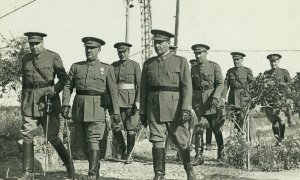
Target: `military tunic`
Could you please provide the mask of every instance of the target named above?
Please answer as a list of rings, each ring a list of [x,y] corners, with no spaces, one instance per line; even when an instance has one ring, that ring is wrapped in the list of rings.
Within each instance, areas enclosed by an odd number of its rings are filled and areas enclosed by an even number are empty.
[[[264,75],[271,75],[269,76],[273,75],[279,80],[282,82],[286,83],[290,83],[292,82],[289,72],[285,69],[281,68],[277,68],[275,69],[271,69],[264,72]]]
[[[141,103],[140,114],[145,114],[149,123],[150,133],[150,141],[157,142],[166,140],[166,132],[168,129],[170,135],[174,136],[179,145],[183,146],[187,144],[190,136],[188,128],[188,123],[181,125],[179,122],[179,118],[182,110],[191,110],[192,90],[192,86],[189,67],[187,60],[183,57],[175,55],[169,52],[163,56],[156,56],[149,59],[144,63],[141,80]]]
[[[280,82],[288,84],[293,82],[292,81],[292,80],[289,73],[286,69],[278,68],[274,69],[271,69],[264,72],[264,75],[273,76],[275,76],[276,79],[280,80]],[[288,111],[290,112],[274,112],[273,109],[268,107],[267,109],[266,107],[266,114],[268,119],[274,124],[282,118],[278,117],[279,113],[280,114],[284,116],[285,114],[289,119],[291,115],[291,108],[288,108]],[[288,89],[289,91],[289,88]]]
[[[120,108],[121,117],[123,121],[118,124],[114,124],[114,130],[119,130],[123,128],[124,126],[126,130],[133,130],[137,128],[139,118],[137,113],[134,115],[131,114],[134,103],[139,102],[140,98],[140,88],[141,70],[139,65],[137,62],[128,59],[128,60],[123,61],[119,60],[111,64],[114,68],[115,76],[117,84],[118,90],[118,101]]]
[[[117,88],[115,82],[114,70],[112,66],[108,64],[100,62],[101,61],[97,60],[92,61],[83,61],[75,63],[71,66],[69,73],[69,77],[70,81],[66,85],[63,92],[63,105],[69,105],[71,94],[76,87],[76,91],[85,90],[98,92],[102,94],[108,89],[111,96],[113,110],[115,114],[119,114],[119,108],[117,100]],[[101,95],[76,95],[73,102],[72,113],[72,119],[75,121],[93,122],[98,121],[105,121],[105,112],[102,106],[101,101]]]
[[[68,76],[64,68],[62,61],[60,57],[57,53],[44,49],[40,55],[36,56],[31,53],[25,55],[22,59],[22,89],[21,108],[23,124],[21,132],[23,136],[25,142],[30,143],[33,141],[34,135],[34,131],[37,127],[38,124],[41,124],[45,132],[46,132],[47,107],[45,94],[50,91],[54,93],[54,95],[51,99],[52,106],[50,108],[52,112],[49,116],[48,131],[48,139],[54,146],[61,142],[58,136],[60,124],[59,113],[61,105],[59,94],[68,80]],[[57,83],[54,84],[54,80],[57,75],[58,80],[59,79]]]
[[[223,84],[223,78],[220,66],[216,63],[211,61],[206,60],[202,65],[198,64],[191,67],[191,72],[193,87],[193,108],[198,116],[208,115],[217,113],[217,109],[216,108],[212,108],[210,104],[211,100],[213,97],[218,99],[220,104],[222,103],[221,96],[221,94],[223,90],[224,85]]]
[[[62,90],[68,78],[67,74],[65,71],[62,61],[60,57],[57,53],[44,49],[44,51],[37,57],[31,53],[25,55],[22,59],[22,115],[26,116],[35,117],[44,117],[46,110],[46,104],[44,95],[49,88],[51,91],[55,92],[55,96],[54,96],[52,101],[54,109],[51,111],[58,114],[61,106],[60,99],[58,95]],[[46,81],[36,69],[33,64],[33,60],[38,68],[47,79]],[[56,75],[59,80],[56,84],[53,83]],[[47,80],[50,83],[47,87]]]
[[[251,83],[254,79],[251,69],[246,67],[235,67],[231,68],[227,71],[226,76],[224,83],[224,90],[221,97],[226,98],[228,90],[229,88],[228,103],[229,105],[233,105],[237,108],[242,108],[246,106],[248,102],[249,98],[249,94],[247,90],[249,90],[249,87]]]
[[[132,60],[127,60],[123,62],[121,60],[114,62],[112,65],[114,68],[116,83],[121,86],[118,86],[118,102],[120,107],[129,108],[131,108],[134,103],[135,102],[139,102],[140,96],[140,87],[141,71],[140,67],[138,63]],[[121,85],[124,84],[132,84],[134,88],[122,88]]]

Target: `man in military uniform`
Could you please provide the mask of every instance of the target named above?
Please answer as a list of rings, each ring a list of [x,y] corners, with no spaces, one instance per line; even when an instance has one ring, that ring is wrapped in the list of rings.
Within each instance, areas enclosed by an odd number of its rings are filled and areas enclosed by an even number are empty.
[[[134,61],[129,59],[130,50],[131,44],[123,42],[119,42],[113,46],[117,49],[118,55],[120,59],[112,64],[114,68],[115,75],[118,89],[118,100],[120,108],[121,120],[113,123],[113,132],[118,142],[120,148],[122,152],[123,159],[126,159],[125,163],[128,164],[132,163],[133,158],[128,159],[129,155],[134,147],[135,141],[135,131],[137,127],[139,120],[137,111],[139,111],[140,105],[140,88],[141,69],[138,63]],[[127,155],[126,152],[126,147],[122,133],[122,127],[124,127],[127,132]]]
[[[111,65],[101,62],[98,58],[101,48],[106,43],[102,40],[94,37],[85,37],[81,39],[85,46],[85,52],[87,59],[86,61],[81,61],[73,64],[70,69],[69,74],[69,79],[70,79],[64,88],[63,95],[63,106],[61,111],[63,118],[68,118],[70,109],[70,98],[74,88],[76,88],[76,95],[73,102],[72,113],[72,119],[75,125],[75,133],[81,136],[85,137],[88,147],[88,158],[89,164],[88,179],[98,179],[100,166],[99,159],[100,154],[99,149],[99,142],[103,137],[106,128],[105,113],[106,102],[103,101],[106,90],[109,92],[113,109],[113,118],[116,122],[119,118],[119,109],[117,97],[117,90],[114,71],[113,67]]]
[[[23,123],[21,133],[23,137],[23,167],[24,175],[19,179],[34,179],[34,149],[33,144],[34,132],[38,125],[41,124],[45,133],[49,136],[47,138],[53,146],[64,163],[67,169],[68,177],[73,178],[75,172],[73,163],[68,153],[61,140],[58,136],[60,124],[59,112],[61,105],[59,94],[62,90],[68,79],[67,73],[66,73],[60,56],[56,53],[44,48],[43,39],[47,34],[36,32],[28,32],[23,35],[28,37],[29,46],[31,53],[25,55],[22,59],[22,98],[21,103],[22,119]],[[47,104],[48,100],[52,102],[51,111],[50,115],[47,112]],[[55,85],[54,81],[56,75],[59,80]],[[47,116],[49,116],[48,123],[48,130],[47,127]]]
[[[200,118],[206,118],[208,122],[210,127],[214,133],[218,148],[218,159],[223,159],[223,137],[221,129],[220,129],[224,122],[223,112],[224,104],[222,99],[221,94],[223,90],[223,78],[220,67],[217,63],[207,60],[207,52],[210,48],[209,46],[202,44],[196,44],[191,47],[194,52],[197,61],[197,65],[192,66],[191,71],[192,80],[193,86],[193,100],[192,104],[195,111],[200,122],[203,120]],[[196,154],[195,158],[194,165],[199,165],[204,163],[202,155],[203,151],[203,147],[201,137],[203,132],[201,129],[201,123],[195,125],[195,148]]]
[[[272,125],[272,129],[275,137],[277,138],[278,142],[281,142],[284,138],[285,126],[285,122],[289,120],[290,116],[291,116],[289,112],[285,112],[281,110],[275,111],[270,107],[266,107],[266,112],[267,118],[271,121]],[[282,56],[279,54],[271,54],[267,56],[267,59],[269,59],[271,67],[271,69],[264,72],[264,75],[270,76],[274,76],[277,79],[283,84],[281,85],[287,85],[291,83],[292,83],[292,81],[289,72],[285,69],[279,68],[279,63]]]
[[[153,145],[152,151],[153,159],[153,164],[155,175],[154,180],[164,179],[165,171],[165,152],[164,143],[166,139],[166,131],[171,136],[173,141],[179,149],[180,154],[188,179],[196,179],[190,160],[190,151],[189,142],[190,134],[188,129],[191,118],[192,83],[191,82],[190,72],[187,60],[183,57],[175,55],[169,51],[170,39],[175,36],[168,32],[160,30],[151,30],[151,32],[154,36],[154,49],[158,55],[145,61],[141,78],[141,106],[140,113],[142,125],[146,126],[149,122],[150,136],[150,141]]]
[[[222,94],[222,98],[226,99],[228,90],[229,90],[228,101],[228,105],[233,105],[234,107],[234,111],[236,112],[237,116],[235,127],[238,131],[243,130],[244,121],[244,117],[245,115],[243,109],[247,106],[249,99],[249,87],[252,82],[254,79],[253,74],[251,69],[243,66],[243,59],[246,55],[242,53],[238,52],[232,52],[231,54],[233,59],[234,67],[229,69],[226,74],[226,77],[224,83],[224,89]]]

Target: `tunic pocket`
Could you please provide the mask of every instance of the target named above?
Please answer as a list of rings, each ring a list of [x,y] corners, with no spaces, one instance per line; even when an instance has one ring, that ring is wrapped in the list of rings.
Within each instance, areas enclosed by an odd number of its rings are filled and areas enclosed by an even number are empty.
[[[101,103],[100,96],[96,96],[98,97],[94,97],[94,109],[93,114],[94,120],[104,120],[104,116],[102,115],[104,115],[104,111],[102,107],[100,105]]]
[[[134,83],[134,73],[132,72],[128,72],[130,73],[126,73],[126,82],[130,83]]]
[[[97,82],[97,87],[103,89],[105,89],[106,81],[104,76],[100,74],[95,74],[94,78]]]

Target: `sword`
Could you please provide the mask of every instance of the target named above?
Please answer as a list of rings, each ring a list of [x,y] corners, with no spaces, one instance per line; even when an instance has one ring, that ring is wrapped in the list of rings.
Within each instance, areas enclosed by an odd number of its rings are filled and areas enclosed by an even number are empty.
[[[142,126],[141,130],[140,130],[138,135],[136,139],[136,141],[138,141],[144,129],[144,126]],[[134,145],[132,150],[129,155],[126,161],[129,161],[132,155],[136,145]]]
[[[44,157],[45,155],[44,168],[44,177],[46,177],[47,166],[48,152],[47,146],[48,142],[48,134],[49,118],[49,114],[51,110],[50,109],[51,103],[51,99],[47,96],[45,96],[45,100],[47,105],[47,109],[46,113],[47,111],[46,120],[46,125],[45,140],[45,152]]]
[[[72,118],[70,117],[69,115],[67,119],[65,119],[65,123],[67,136],[68,149],[69,151],[70,162],[72,162],[72,157],[71,148],[70,137],[70,133],[68,127],[68,122],[67,121]]]

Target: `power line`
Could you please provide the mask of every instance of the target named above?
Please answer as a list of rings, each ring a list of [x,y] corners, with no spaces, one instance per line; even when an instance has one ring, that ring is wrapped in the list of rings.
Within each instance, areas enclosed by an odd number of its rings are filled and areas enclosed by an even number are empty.
[[[11,14],[24,7],[36,1],[37,0],[33,0],[23,5],[8,13],[0,17],[0,19],[1,19]]]
[[[244,52],[300,52],[300,50],[294,49],[296,50],[287,50],[289,49],[281,50],[244,50],[246,49],[242,50],[224,50],[218,49],[220,50],[210,50],[208,51],[215,52],[231,52],[235,51]],[[186,52],[190,52],[194,50],[184,49],[178,49],[178,51]]]

